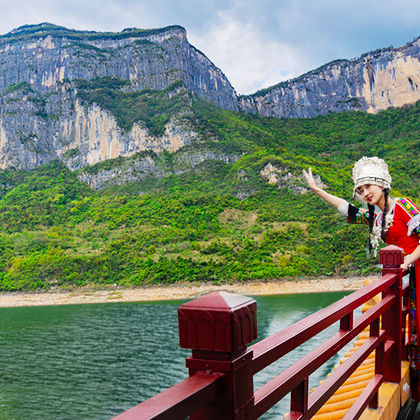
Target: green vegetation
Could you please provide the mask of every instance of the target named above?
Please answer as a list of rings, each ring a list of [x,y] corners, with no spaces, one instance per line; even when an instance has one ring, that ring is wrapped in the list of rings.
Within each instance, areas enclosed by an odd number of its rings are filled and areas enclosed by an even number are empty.
[[[63,153],[63,157],[66,158],[73,158],[79,155],[80,153],[80,152],[79,148],[72,148]]]
[[[59,37],[64,37],[68,39],[77,40],[116,39],[120,39],[129,38],[134,36],[142,37],[161,33],[173,29],[185,31],[183,27],[176,25],[169,26],[164,28],[148,29],[128,28],[120,32],[106,32],[84,31],[75,30],[48,23],[41,23],[43,24],[29,25],[24,25],[4,35],[0,36],[0,40],[4,40],[10,43],[14,41],[19,41],[23,39],[32,39],[43,38],[51,35]]]
[[[26,94],[32,92],[32,89],[29,83],[25,81],[17,83],[11,85],[5,90],[4,95],[20,90],[24,94]]]
[[[53,287],[71,288],[79,286],[117,284],[125,286],[200,281],[225,282],[269,279],[342,274],[363,274],[375,270],[376,259],[366,256],[367,232],[365,227],[347,225],[339,215],[311,193],[304,193],[301,170],[311,165],[331,192],[351,200],[351,165],[362,155],[379,155],[388,161],[393,179],[394,195],[407,194],[420,203],[419,166],[420,104],[402,109],[392,109],[373,115],[356,112],[337,114],[302,120],[265,118],[226,111],[191,97],[182,90],[133,93],[124,91],[124,82],[113,79],[79,82],[79,93],[87,103],[96,102],[113,113],[125,130],[136,121],[143,121],[152,130],[154,118],[181,114],[200,135],[203,143],[188,146],[175,154],[143,152],[166,167],[171,176],[128,183],[100,191],[94,191],[78,181],[76,175],[60,164],[54,163],[29,171],[0,171],[0,290],[47,289]],[[201,150],[211,150],[238,157],[235,163],[227,164],[220,161],[205,161],[190,171],[176,175],[181,153],[196,153]],[[88,168],[92,174],[118,166],[132,158],[110,160]],[[270,185],[260,173],[270,165],[278,170],[280,185]],[[162,132],[163,117],[154,132]],[[76,155],[78,150],[68,150],[68,157]]]
[[[399,109],[392,108],[374,115],[360,112],[337,113],[308,119],[264,118],[253,115],[228,112],[202,101],[195,101],[194,111],[201,128],[201,133],[204,138],[216,138],[220,141],[235,145],[240,144],[243,150],[248,152],[256,147],[261,148],[270,153],[288,160],[295,166],[308,165],[312,162],[314,167],[337,164],[342,167],[347,175],[344,179],[336,179],[333,183],[339,183],[342,187],[338,193],[347,194],[350,181],[351,165],[363,155],[370,156],[374,155],[384,158],[389,165],[396,194],[408,194],[415,198],[420,198],[420,185],[418,175],[420,171],[420,161],[418,157],[420,152],[420,101],[412,106]],[[322,178],[330,185],[329,178],[334,175],[330,173]]]
[[[118,125],[125,131],[130,131],[134,123],[141,121],[147,128],[152,135],[158,136],[163,134],[165,125],[173,115],[177,114],[190,105],[190,99],[187,92],[183,89],[176,93],[175,90],[183,85],[180,81],[176,82],[164,90],[159,91],[145,90],[138,92],[127,92],[120,89],[130,83],[114,77],[104,77],[91,80],[92,81],[81,80],[77,81],[78,95],[86,105],[90,105],[94,103],[98,104],[100,107],[109,111],[115,116]]]

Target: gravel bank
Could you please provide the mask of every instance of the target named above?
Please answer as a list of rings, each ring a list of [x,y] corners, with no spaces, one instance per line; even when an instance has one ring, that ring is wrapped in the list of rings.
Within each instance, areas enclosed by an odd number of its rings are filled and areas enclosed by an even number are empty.
[[[88,289],[81,289],[69,291],[58,290],[54,291],[29,293],[25,292],[0,293],[0,307],[35,306],[115,302],[159,301],[165,300],[191,299],[213,291],[221,290],[244,295],[263,295],[309,293],[336,291],[348,291],[355,290],[363,286],[365,281],[379,278],[375,277],[330,278],[308,279],[301,279],[294,281],[283,280],[279,281],[255,282],[219,285],[207,284],[177,284],[165,287],[156,287],[132,288],[128,289],[116,288],[100,290]]]

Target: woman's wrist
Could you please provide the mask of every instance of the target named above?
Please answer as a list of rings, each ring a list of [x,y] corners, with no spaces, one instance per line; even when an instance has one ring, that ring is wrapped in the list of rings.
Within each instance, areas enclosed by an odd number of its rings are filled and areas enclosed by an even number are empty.
[[[413,263],[412,262],[411,260],[407,258],[408,259],[405,259],[403,264],[408,267],[409,266]]]

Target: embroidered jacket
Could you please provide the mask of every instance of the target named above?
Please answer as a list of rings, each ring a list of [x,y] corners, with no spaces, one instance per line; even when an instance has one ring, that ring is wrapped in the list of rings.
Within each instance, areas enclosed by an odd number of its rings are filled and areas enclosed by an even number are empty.
[[[397,198],[389,210],[386,219],[386,225],[387,227],[385,241],[388,244],[392,244],[403,248],[406,254],[411,254],[419,244],[420,222],[420,210],[407,198]],[[357,208],[349,203],[347,213],[347,221],[350,223],[369,224],[369,213],[367,209],[363,208]],[[373,236],[379,237],[382,224],[382,212],[375,213],[375,217],[373,231]],[[372,238],[372,245],[377,246],[375,242],[375,238]]]

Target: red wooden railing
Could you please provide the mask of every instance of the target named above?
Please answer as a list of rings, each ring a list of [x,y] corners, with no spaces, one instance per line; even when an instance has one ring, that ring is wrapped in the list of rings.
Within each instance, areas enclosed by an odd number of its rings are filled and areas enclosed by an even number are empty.
[[[357,419],[367,406],[377,408],[379,387],[384,381],[397,382],[401,381],[401,361],[407,358],[407,350],[405,328],[408,309],[408,286],[402,288],[402,272],[400,265],[403,261],[403,251],[393,245],[380,250],[380,261],[383,266],[382,275],[380,279],[277,333],[249,347],[246,346],[257,338],[256,302],[252,299],[223,292],[213,292],[182,305],[178,310],[181,347],[192,349],[192,356],[187,358],[186,363],[189,370],[189,378],[114,418],[119,420],[140,419],[183,419],[189,416],[191,420],[206,419],[256,419],[291,392],[291,407],[287,419],[310,419],[367,357],[375,350],[375,375],[348,412],[344,419]],[[340,325],[337,333],[253,393],[253,375],[338,321]],[[308,377],[367,327],[371,329],[369,339],[332,373],[312,393],[308,394]],[[380,301],[354,320],[353,311],[378,294],[383,294]]]

